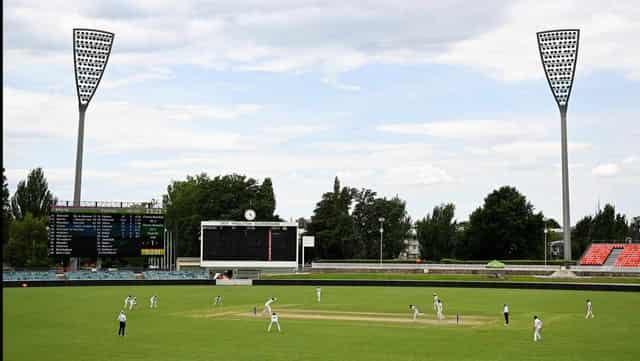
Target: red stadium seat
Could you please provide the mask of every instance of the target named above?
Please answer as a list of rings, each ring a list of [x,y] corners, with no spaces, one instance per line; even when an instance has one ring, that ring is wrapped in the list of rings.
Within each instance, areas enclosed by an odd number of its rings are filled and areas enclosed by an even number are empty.
[[[617,245],[611,244],[592,244],[588,250],[584,255],[580,261],[580,265],[602,265],[606,260],[613,249]]]
[[[615,263],[615,266],[620,267],[640,267],[640,244],[628,244],[623,246],[625,247],[622,252],[619,256]]]

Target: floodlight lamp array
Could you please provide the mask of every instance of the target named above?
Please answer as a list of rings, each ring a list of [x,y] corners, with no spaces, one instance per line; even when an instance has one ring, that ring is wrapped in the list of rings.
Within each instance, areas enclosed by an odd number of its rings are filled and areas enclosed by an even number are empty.
[[[74,29],[74,56],[76,83],[80,107],[81,106],[87,107],[97,88],[106,67],[108,61],[112,46],[114,35],[113,33],[98,30],[86,29]]]
[[[579,38],[579,29],[573,29],[571,30],[557,30],[541,32],[537,33],[537,37],[542,64],[550,87],[558,105],[562,107],[566,107],[570,95],[574,77],[578,52]]]

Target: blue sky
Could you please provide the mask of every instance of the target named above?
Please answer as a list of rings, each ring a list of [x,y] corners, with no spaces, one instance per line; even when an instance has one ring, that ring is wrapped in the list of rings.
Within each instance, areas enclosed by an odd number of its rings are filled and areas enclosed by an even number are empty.
[[[633,1],[605,4],[599,1],[486,1],[414,2],[368,1],[271,1],[200,2],[196,1],[3,1],[4,163],[11,191],[32,167],[43,167],[54,193],[61,199],[72,199],[77,127],[77,114],[71,36],[73,27],[98,28],[116,33],[108,68],[87,113],[82,200],[144,201],[161,197],[170,181],[203,172],[214,175],[236,172],[260,179],[273,178],[279,215],[286,218],[309,217],[322,194],[331,189],[336,174],[346,186],[371,188],[384,196],[401,196],[415,220],[442,202],[456,203],[458,220],[465,220],[491,190],[503,185],[514,185],[548,216],[561,220],[560,132],[558,111],[545,80],[537,51],[535,31],[568,27],[581,29],[580,55],[568,115],[572,212],[573,223],[607,201],[629,216],[640,216],[640,107],[640,51],[635,43],[640,35],[640,12]]]

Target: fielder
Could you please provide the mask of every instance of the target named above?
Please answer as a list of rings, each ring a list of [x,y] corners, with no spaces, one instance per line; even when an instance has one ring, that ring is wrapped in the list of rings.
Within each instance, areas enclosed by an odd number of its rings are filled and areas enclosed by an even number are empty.
[[[214,305],[221,305],[222,303],[222,297],[218,295],[214,299]]]
[[[587,309],[585,319],[591,318],[595,318],[594,317],[592,310],[592,303],[589,298],[588,300],[587,298],[586,303]]]
[[[436,293],[433,293],[433,308],[436,313],[437,311],[438,303],[439,299]]]
[[[420,312],[416,305],[411,304],[410,306],[409,304],[409,308],[412,312],[412,316],[413,320],[416,320],[418,315],[423,315],[423,313],[420,313]]]
[[[137,298],[134,296],[131,300],[130,298],[129,306],[129,310],[133,310],[134,306],[135,307],[137,303]]]
[[[437,319],[440,320],[444,319],[443,310],[443,304],[440,299],[438,299],[436,309],[437,315]]]
[[[273,297],[269,299],[268,299],[266,303],[264,304],[264,308],[263,313],[272,314],[271,304],[277,300],[277,299]],[[277,318],[276,321],[277,323]]]
[[[124,307],[122,308],[126,309],[128,308],[131,300],[132,299],[130,295],[128,295],[125,299],[124,303]]]
[[[157,295],[153,295],[150,299],[150,308],[157,308],[158,301],[158,297]]]
[[[318,287],[316,289],[316,294],[317,302],[321,302],[321,289],[322,288]]]
[[[277,326],[278,332],[281,332],[281,330],[278,319],[278,316],[274,311],[271,316],[271,321],[268,327],[268,332],[270,332],[272,325],[274,325],[275,324]]]
[[[537,342],[538,340],[542,340],[541,332],[542,326],[542,321],[536,316],[533,317],[534,321],[534,342]]]

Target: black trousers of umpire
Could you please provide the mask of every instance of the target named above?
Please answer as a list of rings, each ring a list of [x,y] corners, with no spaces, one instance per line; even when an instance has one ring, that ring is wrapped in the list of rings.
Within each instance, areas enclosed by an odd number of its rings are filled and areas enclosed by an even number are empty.
[[[507,312],[502,313],[504,314],[505,324],[509,324],[509,313]]]
[[[120,335],[125,336],[125,330],[126,322],[120,322],[119,325],[118,335]]]

